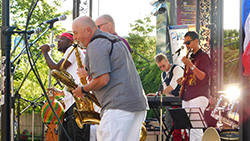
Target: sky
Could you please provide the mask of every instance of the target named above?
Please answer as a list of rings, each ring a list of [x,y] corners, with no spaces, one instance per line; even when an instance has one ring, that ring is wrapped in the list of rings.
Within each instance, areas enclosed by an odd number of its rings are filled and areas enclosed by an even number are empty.
[[[108,14],[112,16],[115,22],[116,26],[116,31],[119,35],[123,36],[127,36],[129,31],[131,31],[130,24],[131,23],[132,23],[136,20],[141,19],[149,15],[150,15],[151,11],[153,8],[150,4],[150,0],[98,0],[93,0],[93,15],[92,17],[94,21],[98,16],[105,14]],[[62,9],[68,10],[72,9],[72,6],[71,7],[68,5],[72,5],[72,1],[73,0],[66,0],[66,2],[62,4],[63,8]],[[71,30],[71,26],[70,25],[72,17],[69,17],[65,23],[66,29]],[[156,17],[152,17],[152,24],[155,25],[156,21]],[[99,9],[98,6],[98,1],[99,1]]]
[[[93,15],[92,17],[94,21],[98,16],[99,15],[108,14],[112,16],[115,22],[116,26],[116,32],[121,36],[127,36],[129,32],[130,30],[131,32],[130,23],[134,23],[135,20],[144,18],[145,17],[149,15],[154,8],[151,4],[150,5],[151,0],[93,0]],[[239,29],[239,8],[240,10],[239,4],[239,0],[224,0],[224,29]],[[62,23],[63,27],[70,31],[71,29],[72,17],[68,17],[66,21],[62,21]],[[73,6],[72,5],[72,0],[65,0],[67,1],[63,2],[62,9],[65,10],[71,10]],[[156,17],[152,15],[151,21],[152,19],[152,25],[156,25]],[[98,1],[99,3],[99,9],[98,6]]]

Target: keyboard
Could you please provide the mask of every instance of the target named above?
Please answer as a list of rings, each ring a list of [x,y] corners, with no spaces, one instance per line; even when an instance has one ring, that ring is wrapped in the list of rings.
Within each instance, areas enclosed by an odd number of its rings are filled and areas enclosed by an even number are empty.
[[[163,98],[162,96],[162,105],[165,106],[182,106],[182,100],[178,97],[168,97],[164,96]],[[152,108],[156,108],[160,107],[160,96],[157,96],[155,99],[155,96],[148,96],[147,99],[148,99],[149,107]]]

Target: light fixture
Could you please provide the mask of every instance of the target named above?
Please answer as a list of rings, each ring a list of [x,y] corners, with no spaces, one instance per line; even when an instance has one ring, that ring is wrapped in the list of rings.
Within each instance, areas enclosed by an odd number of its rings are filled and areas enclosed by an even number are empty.
[[[154,8],[151,12],[152,15],[157,16],[158,14],[162,14],[166,12],[166,3],[160,3],[162,4],[158,4],[156,8]]]

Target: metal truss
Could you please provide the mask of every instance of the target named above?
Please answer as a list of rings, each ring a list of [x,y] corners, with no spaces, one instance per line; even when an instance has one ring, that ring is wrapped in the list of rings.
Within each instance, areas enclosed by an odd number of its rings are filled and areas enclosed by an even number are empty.
[[[86,15],[91,12],[89,8],[91,6],[89,6],[91,2],[91,0],[74,0],[73,3],[73,19],[74,19],[81,15]]]
[[[223,24],[223,1],[221,0],[197,0],[197,12],[196,29],[199,34],[200,40],[200,45],[203,51],[207,52],[210,56],[211,60],[211,65],[212,67],[210,77],[211,79],[210,84],[210,95],[215,96],[217,97],[216,93],[220,90],[222,89],[223,81],[223,37],[224,39]]]

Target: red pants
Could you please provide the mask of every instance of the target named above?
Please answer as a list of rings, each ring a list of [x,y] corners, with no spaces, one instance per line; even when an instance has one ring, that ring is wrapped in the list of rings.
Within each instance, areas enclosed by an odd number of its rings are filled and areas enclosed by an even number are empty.
[[[181,129],[175,129],[172,134],[174,141],[182,141],[182,136]],[[185,138],[185,141],[189,141],[189,138],[185,129],[184,128],[184,133],[183,134]]]

